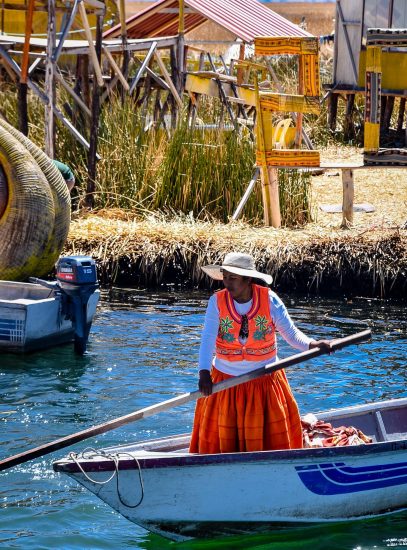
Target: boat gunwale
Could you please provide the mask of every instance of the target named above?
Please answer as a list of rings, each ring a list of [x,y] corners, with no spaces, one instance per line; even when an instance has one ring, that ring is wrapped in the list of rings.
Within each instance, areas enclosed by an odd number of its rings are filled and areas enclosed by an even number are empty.
[[[174,467],[182,467],[205,466],[222,464],[275,462],[282,461],[297,462],[310,459],[322,459],[337,460],[342,456],[346,457],[358,455],[362,457],[376,454],[391,453],[396,453],[407,450],[407,438],[404,439],[353,446],[312,448],[284,450],[209,454],[171,454],[171,456],[162,456],[162,450],[160,456],[153,456],[158,451],[138,451],[145,452],[152,456],[142,456],[136,451],[133,458],[121,458],[119,453],[120,471],[140,469],[150,469]],[[116,469],[115,461],[109,455],[105,456],[98,453],[94,455],[97,459],[76,457],[85,472],[108,472]],[[82,472],[75,461],[67,462],[66,458],[53,463],[54,471],[73,474]],[[121,454],[128,457],[132,454],[128,451]]]
[[[76,455],[76,460],[80,461],[82,468],[89,472],[112,471],[116,468],[115,463],[109,456],[119,456],[120,466],[120,470],[134,470],[135,458],[142,469],[172,467],[272,461],[297,461],[311,459],[337,459],[341,456],[368,455],[386,453],[396,453],[407,450],[407,439],[403,431],[402,438],[351,446],[325,447],[317,447],[297,449],[208,454],[190,454],[186,452],[182,455],[179,451],[183,448],[178,445],[167,451],[164,448],[173,440],[188,439],[189,434],[177,434],[134,443],[108,447],[95,453],[93,458]],[[400,398],[379,402],[375,402],[315,413],[319,415],[326,416],[328,420],[342,416],[353,416],[370,412],[397,409],[407,407],[407,398]],[[80,473],[80,469],[74,460],[70,458],[63,458],[53,462],[53,471],[68,473]],[[164,445],[150,450],[150,448],[161,441]],[[120,458],[126,456],[131,458]]]

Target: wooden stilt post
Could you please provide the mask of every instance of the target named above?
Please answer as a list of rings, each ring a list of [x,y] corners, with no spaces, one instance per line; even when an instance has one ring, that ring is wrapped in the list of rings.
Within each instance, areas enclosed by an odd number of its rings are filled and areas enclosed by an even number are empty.
[[[239,85],[240,86],[243,82],[243,78],[244,72],[243,67],[239,66],[237,70],[237,85]],[[239,49],[239,61],[243,61],[245,57],[245,43],[241,42]]]
[[[295,148],[301,149],[302,136],[303,120],[303,113],[297,113],[296,120]],[[298,89],[298,95],[304,95],[304,65],[303,56],[299,54],[298,59],[298,72],[299,76]]]
[[[346,106],[344,126],[344,136],[345,140],[349,140],[353,138],[355,134],[354,126],[353,121],[353,114],[355,98],[355,94],[348,94],[346,100]]]
[[[29,0],[26,17],[25,32],[25,39],[23,48],[23,52],[20,81],[18,91],[18,108],[19,128],[22,133],[27,136],[28,134],[28,119],[27,96],[28,88],[27,81],[29,61],[29,51],[34,9],[34,4],[35,0]]]
[[[402,132],[403,126],[404,116],[406,104],[406,97],[401,97],[400,100],[399,110],[397,124],[397,131],[398,133]]]
[[[281,226],[281,217],[280,210],[277,168],[266,166],[265,145],[263,115],[261,108],[259,94],[258,83],[256,76],[255,81],[256,108],[257,114],[256,118],[257,128],[257,149],[261,154],[261,162],[260,173],[261,179],[264,214],[264,225],[277,228]]]
[[[55,101],[54,72],[55,68],[55,64],[52,58],[56,43],[56,21],[55,17],[56,9],[55,0],[48,0],[48,28],[46,54],[45,85],[45,92],[48,102],[45,107],[45,152],[50,158],[54,158],[55,151],[54,134],[54,114],[53,109]]]
[[[353,223],[353,216],[354,194],[354,189],[353,170],[349,169],[342,169],[343,198],[342,213],[343,214],[341,228],[349,228]]]
[[[123,56],[122,73],[127,82],[130,58],[130,53],[127,48],[127,30],[126,19],[125,4],[125,0],[120,0],[119,3],[120,20],[121,28],[121,35],[123,51]],[[122,101],[124,101],[125,94],[127,90],[123,84],[122,91]]]
[[[386,103],[386,106],[384,114],[383,123],[383,128],[384,132],[388,133],[389,131],[391,120],[392,115],[394,107],[395,97],[393,96],[388,96]]]
[[[338,101],[339,97],[337,93],[332,93],[329,95],[328,118],[328,125],[331,131],[335,133],[336,127],[337,115]]]
[[[179,14],[178,37],[178,60],[177,58],[178,71],[177,90],[180,95],[183,93],[184,83],[184,69],[185,47],[185,38],[184,34],[185,30],[185,21],[184,0],[179,0]]]
[[[170,50],[170,54],[171,74],[173,82],[177,83],[178,76],[178,72],[177,53],[174,46],[171,46]],[[169,92],[168,100],[170,109],[171,121],[171,128],[175,130],[177,123],[177,111],[175,107],[175,100],[173,94]]]
[[[88,157],[88,178],[85,202],[85,206],[93,209],[94,203],[94,197],[97,166],[96,168],[97,158],[98,130],[99,128],[100,102],[100,98],[101,88],[95,74],[97,70],[94,65],[94,72],[92,96],[92,115],[90,135],[90,145]],[[102,38],[103,16],[98,15],[96,21],[96,37],[95,54],[97,63],[96,67],[100,67],[102,46]]]

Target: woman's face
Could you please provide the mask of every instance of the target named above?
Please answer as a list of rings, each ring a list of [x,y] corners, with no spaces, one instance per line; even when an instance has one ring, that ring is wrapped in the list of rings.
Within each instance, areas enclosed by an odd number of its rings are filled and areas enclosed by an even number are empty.
[[[223,270],[223,283],[225,287],[230,293],[233,299],[239,303],[243,303],[249,301],[252,297],[252,280],[250,277],[246,277],[242,276]]]

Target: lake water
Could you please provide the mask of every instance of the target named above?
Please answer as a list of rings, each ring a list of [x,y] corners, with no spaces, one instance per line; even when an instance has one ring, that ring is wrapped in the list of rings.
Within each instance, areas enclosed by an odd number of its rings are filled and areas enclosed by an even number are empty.
[[[153,292],[120,289],[105,295],[94,321],[87,356],[76,358],[70,345],[22,356],[0,355],[0,457],[6,457],[180,394],[196,389],[198,348],[205,307],[210,293]],[[126,426],[66,449],[0,473],[0,547],[10,549],[186,549],[232,549],[239,548],[285,550],[297,549],[362,550],[407,547],[407,512],[373,520],[278,531],[260,535],[221,538],[177,544],[147,532],[125,519],[67,477],[52,471],[52,460],[64,456],[71,450],[105,446],[185,432],[191,428],[194,405],[188,404]],[[289,368],[287,373],[302,413],[406,396],[407,323],[404,306],[362,299],[347,301],[282,296],[292,316],[305,333],[316,338],[346,336],[370,326],[373,333],[372,341]],[[283,341],[279,341],[280,358],[296,352]]]

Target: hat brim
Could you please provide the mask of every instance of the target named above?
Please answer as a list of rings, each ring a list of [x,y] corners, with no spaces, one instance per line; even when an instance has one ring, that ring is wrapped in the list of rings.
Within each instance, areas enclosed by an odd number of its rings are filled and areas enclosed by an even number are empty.
[[[241,276],[245,276],[259,279],[263,280],[266,284],[270,285],[272,283],[273,279],[271,275],[262,273],[256,270],[252,270],[231,266],[208,265],[201,268],[208,276],[215,280],[223,281],[223,271],[227,271]]]

